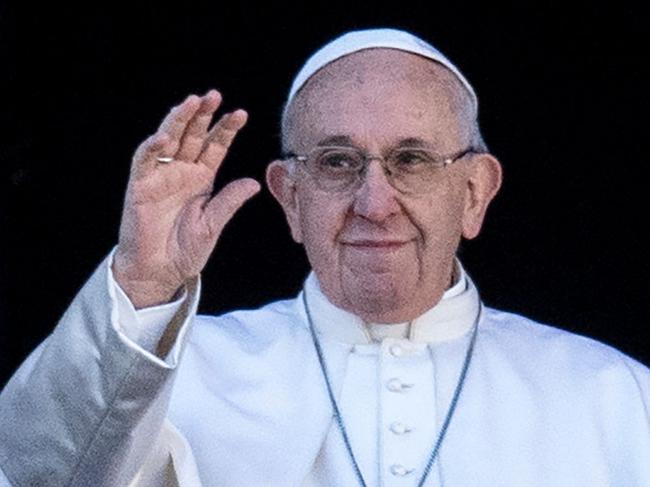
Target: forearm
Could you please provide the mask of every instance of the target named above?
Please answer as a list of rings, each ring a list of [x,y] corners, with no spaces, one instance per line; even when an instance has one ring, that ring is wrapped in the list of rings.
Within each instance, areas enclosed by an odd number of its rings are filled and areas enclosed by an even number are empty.
[[[170,346],[171,353],[158,355],[142,347],[124,332],[115,296],[110,289],[108,264],[106,260],[93,275],[73,302],[50,337],[28,358],[11,380],[0,397],[0,466],[15,485],[78,485],[119,485],[135,474],[157,436],[165,416],[175,368],[183,346]],[[196,282],[188,287],[189,296],[174,317],[170,326],[182,337],[196,308],[198,286]]]

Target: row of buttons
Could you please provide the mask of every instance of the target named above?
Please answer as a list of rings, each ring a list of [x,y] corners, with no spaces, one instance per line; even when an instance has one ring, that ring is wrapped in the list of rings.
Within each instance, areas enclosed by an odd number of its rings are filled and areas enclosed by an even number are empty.
[[[395,376],[387,381],[386,386],[389,391],[397,393],[401,393],[406,391],[415,385],[411,383],[406,383]],[[389,470],[392,475],[398,477],[403,477],[410,474],[415,470],[412,468],[408,468],[401,464],[394,464],[390,466]],[[403,423],[397,421],[390,424],[389,428],[391,432],[397,435],[402,435],[410,432],[412,429]],[[389,351],[392,356],[398,358],[403,356],[406,352],[403,346],[397,344],[393,344],[389,347]]]
[[[395,476],[405,476],[409,474],[414,471],[414,469],[406,467],[400,464],[393,464],[390,468],[391,474]],[[397,435],[401,435],[410,432],[411,428],[400,422],[393,422],[389,427],[390,431]]]

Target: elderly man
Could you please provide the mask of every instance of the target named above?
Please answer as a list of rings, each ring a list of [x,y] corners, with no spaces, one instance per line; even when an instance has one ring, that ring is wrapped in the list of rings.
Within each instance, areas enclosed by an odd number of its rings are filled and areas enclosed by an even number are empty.
[[[460,240],[475,237],[501,181],[500,163],[487,151],[477,125],[477,99],[470,84],[450,61],[429,44],[404,32],[380,29],[346,34],[317,51],[297,75],[283,114],[283,158],[268,165],[267,187],[283,207],[293,238],[304,245],[313,270],[298,297],[251,311],[237,311],[218,317],[196,316],[199,275],[227,221],[260,187],[250,179],[234,181],[212,198],[212,181],[246,115],[241,109],[225,115],[210,129],[209,124],[221,101],[217,91],[190,97],[170,112],[158,131],[136,151],[126,197],[118,246],[86,284],[53,333],[24,363],[4,391],[0,402],[0,463],[7,485],[351,486],[356,485],[541,486],[650,486],[650,372],[644,366],[603,344],[483,306],[473,283],[455,256]]]

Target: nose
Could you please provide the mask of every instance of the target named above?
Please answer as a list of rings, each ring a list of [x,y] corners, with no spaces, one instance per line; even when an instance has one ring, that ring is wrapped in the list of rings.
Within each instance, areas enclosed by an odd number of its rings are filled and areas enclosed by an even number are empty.
[[[355,199],[353,208],[355,214],[375,222],[380,222],[399,211],[400,207],[396,197],[398,191],[391,185],[383,167],[379,160],[374,159],[368,162],[365,172],[361,177],[361,184],[354,194]]]

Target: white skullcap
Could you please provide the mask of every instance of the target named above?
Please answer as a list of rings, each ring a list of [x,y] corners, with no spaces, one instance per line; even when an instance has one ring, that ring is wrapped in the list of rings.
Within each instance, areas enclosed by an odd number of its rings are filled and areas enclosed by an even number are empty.
[[[381,28],[348,32],[335,39],[322,47],[309,58],[297,74],[292,84],[285,106],[285,111],[296,94],[301,88],[315,73],[328,64],[342,57],[361,50],[373,48],[390,48],[409,52],[420,55],[442,64],[454,74],[469,92],[475,113],[477,112],[478,102],[476,95],[471,85],[457,68],[437,49],[423,40],[407,32],[395,29]]]

